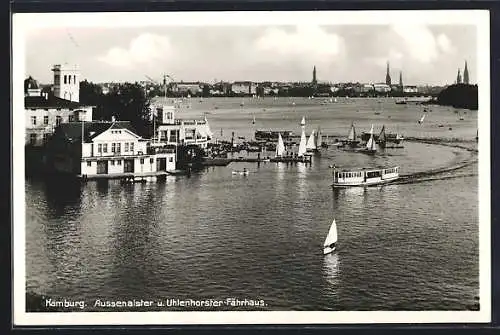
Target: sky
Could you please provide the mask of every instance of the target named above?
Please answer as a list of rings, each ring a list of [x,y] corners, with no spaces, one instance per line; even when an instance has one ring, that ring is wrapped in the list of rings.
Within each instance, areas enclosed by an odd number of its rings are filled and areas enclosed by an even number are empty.
[[[399,82],[399,72],[402,71],[404,85],[439,85],[452,84],[460,67],[462,71],[467,60],[471,83],[476,83],[477,55],[477,26],[469,24],[434,24],[404,23],[368,25],[340,24],[312,24],[247,26],[241,25],[193,26],[87,27],[44,27],[27,29],[25,36],[26,64],[26,76],[30,75],[42,83],[52,83],[51,66],[62,63],[79,64],[82,79],[96,82],[143,81],[149,77],[161,82],[163,74],[169,74],[174,80],[211,82],[218,81],[311,81],[313,65],[317,67],[317,80],[332,82],[385,82],[386,64],[390,63],[392,82]]]

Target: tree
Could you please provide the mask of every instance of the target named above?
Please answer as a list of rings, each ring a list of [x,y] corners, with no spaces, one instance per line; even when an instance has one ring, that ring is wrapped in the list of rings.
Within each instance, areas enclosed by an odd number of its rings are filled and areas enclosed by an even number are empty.
[[[205,151],[197,145],[189,144],[191,145],[184,145],[178,146],[177,153],[177,162],[176,164],[179,169],[185,170],[189,168],[196,170],[202,168],[205,155]]]
[[[99,120],[111,120],[113,116],[117,120],[130,121],[132,125],[140,136],[148,138],[153,134],[150,106],[150,98],[146,94],[142,86],[137,83],[133,84],[129,83],[120,84],[112,88],[108,94],[103,94],[102,89],[99,85],[85,81],[80,83],[80,101],[85,104],[96,106],[93,115],[94,119]]]
[[[474,110],[478,109],[478,85],[460,84],[456,84],[448,87],[439,93],[437,99],[438,104],[452,106],[456,108],[465,108]]]

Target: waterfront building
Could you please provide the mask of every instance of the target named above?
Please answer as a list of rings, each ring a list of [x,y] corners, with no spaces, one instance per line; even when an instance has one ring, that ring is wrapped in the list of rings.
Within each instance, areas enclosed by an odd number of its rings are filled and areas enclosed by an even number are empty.
[[[67,88],[70,84],[63,85],[66,77],[66,83],[69,83],[69,74],[62,74],[62,85],[56,85],[58,79],[60,82],[61,74],[58,72],[54,72],[54,94],[43,92],[36,80],[31,77],[25,80],[25,95],[24,99],[25,115],[25,144],[34,147],[40,147],[44,145],[52,134],[57,126],[62,123],[82,121],[92,121],[92,116],[93,106],[89,106],[84,104],[79,103],[79,89]],[[66,97],[70,97],[74,100],[60,98],[61,92],[63,96],[66,91]],[[72,83],[76,77],[71,77]]]
[[[231,84],[231,90],[234,94],[239,95],[251,95],[256,94],[256,91],[257,85],[256,85],[250,81],[237,81]]]
[[[202,84],[198,82],[178,82],[176,83],[172,83],[172,89],[171,87],[172,92],[179,94],[188,95],[188,94],[193,96],[200,95],[203,91]]]
[[[192,120],[176,119],[176,110],[175,106],[158,105],[154,107],[157,117],[156,124],[155,137],[159,142],[174,146],[185,145],[196,145],[203,149],[207,148],[209,142],[213,136],[208,122],[206,118],[199,120]]]
[[[467,65],[467,61],[465,61],[465,65],[463,75],[463,83],[465,84],[469,84],[469,74]]]
[[[409,85],[405,86],[404,85],[403,92],[406,93],[418,93],[419,91],[417,86]]]
[[[97,176],[108,177],[120,176],[124,174],[140,175],[175,170],[176,164],[175,148],[162,147],[156,146],[150,140],[142,138],[136,134],[129,121],[94,121],[90,122],[77,122],[60,124],[48,142],[46,148],[47,161],[50,169],[56,172],[89,177],[90,178]]]
[[[390,71],[389,62],[387,62],[386,79],[385,81],[386,85],[390,87],[391,85],[391,80]]]
[[[384,93],[389,92],[391,91],[391,87],[390,84],[373,84],[373,88],[376,92],[380,92]]]

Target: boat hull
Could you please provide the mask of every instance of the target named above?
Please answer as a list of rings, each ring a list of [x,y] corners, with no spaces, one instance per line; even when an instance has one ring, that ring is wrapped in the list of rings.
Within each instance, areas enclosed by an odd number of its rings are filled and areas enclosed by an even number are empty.
[[[334,251],[335,251],[336,247],[324,247],[323,254],[324,252],[324,255],[331,253]]]
[[[332,187],[338,188],[355,187],[373,186],[374,185],[386,184],[395,181],[399,179],[399,175],[398,177],[394,177],[385,179],[367,180],[366,182],[362,182],[344,183],[334,183],[333,182]]]

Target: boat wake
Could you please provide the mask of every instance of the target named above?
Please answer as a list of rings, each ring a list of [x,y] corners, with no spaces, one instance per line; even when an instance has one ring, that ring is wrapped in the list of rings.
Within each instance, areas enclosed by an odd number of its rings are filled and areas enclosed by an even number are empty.
[[[428,170],[427,171],[417,172],[409,174],[401,175],[399,179],[389,184],[407,184],[456,178],[468,177],[473,176],[477,176],[477,173],[460,173],[458,171],[477,163],[477,149],[466,145],[469,143],[465,143],[447,142],[451,140],[437,139],[432,139],[410,138],[410,141],[439,145],[462,149],[467,151],[471,154],[468,158],[461,160],[461,161],[450,166]]]

